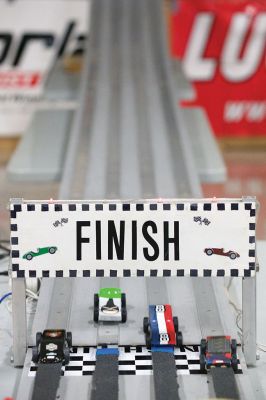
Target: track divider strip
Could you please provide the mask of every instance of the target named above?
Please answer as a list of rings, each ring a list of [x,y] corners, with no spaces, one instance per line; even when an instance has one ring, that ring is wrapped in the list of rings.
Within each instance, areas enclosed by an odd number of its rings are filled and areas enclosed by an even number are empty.
[[[153,365],[155,396],[156,400],[178,400],[180,399],[178,390],[178,386],[176,368],[174,354],[174,346],[161,347],[163,346],[152,346],[151,349]]]
[[[117,347],[111,348],[103,348],[97,349],[96,354],[96,366],[93,378],[91,396],[91,400],[102,400],[106,399],[111,400],[118,400],[119,392],[118,379],[119,375],[118,362],[119,355],[119,351]]]

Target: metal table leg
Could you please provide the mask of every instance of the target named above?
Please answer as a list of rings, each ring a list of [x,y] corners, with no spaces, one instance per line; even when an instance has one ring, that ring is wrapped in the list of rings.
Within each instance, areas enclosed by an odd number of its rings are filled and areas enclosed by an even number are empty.
[[[243,324],[242,323],[243,331],[243,335],[242,344],[246,362],[248,366],[255,366],[256,362],[256,277],[250,277],[246,278],[243,278],[242,285],[242,306],[243,314],[242,318]]]
[[[13,346],[14,364],[16,367],[23,366],[26,354],[27,348],[27,330],[26,307],[26,286],[24,278],[14,278],[12,281],[12,305],[13,327]]]

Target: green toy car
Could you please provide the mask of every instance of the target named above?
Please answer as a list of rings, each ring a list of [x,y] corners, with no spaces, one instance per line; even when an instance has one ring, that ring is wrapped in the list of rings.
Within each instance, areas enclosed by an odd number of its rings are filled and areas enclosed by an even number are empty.
[[[126,322],[127,317],[126,302],[126,297],[125,293],[121,293],[121,289],[117,288],[102,288],[99,292],[94,295],[94,321],[97,322],[101,321],[118,322]]]
[[[56,250],[57,252],[57,247],[53,246],[49,247],[38,248],[36,252],[31,251],[23,255],[23,259],[25,259],[29,261],[33,259],[35,257],[40,256],[46,254],[55,254]]]

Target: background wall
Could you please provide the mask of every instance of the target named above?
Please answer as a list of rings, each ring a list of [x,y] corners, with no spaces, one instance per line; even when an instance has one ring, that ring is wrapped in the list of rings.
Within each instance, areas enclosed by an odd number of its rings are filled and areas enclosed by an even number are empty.
[[[30,121],[32,113],[29,109],[43,100],[43,96],[46,77],[56,60],[67,57],[82,51],[87,31],[88,6],[90,3],[86,0],[32,0],[14,1],[0,0],[0,7],[1,11],[0,16],[0,136],[12,136],[23,133]]]

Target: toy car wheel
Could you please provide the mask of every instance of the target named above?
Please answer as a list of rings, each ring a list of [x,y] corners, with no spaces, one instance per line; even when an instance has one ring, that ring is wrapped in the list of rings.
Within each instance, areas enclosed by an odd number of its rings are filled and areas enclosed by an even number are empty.
[[[209,248],[210,249],[206,249],[206,253],[209,257],[210,256],[213,254],[213,250]]]
[[[51,247],[50,249],[49,247],[49,252],[50,254],[54,254],[56,251],[55,247]]]
[[[30,259],[31,261],[33,257],[32,254],[27,254],[26,257],[26,259],[30,261]]]
[[[65,365],[69,364],[70,360],[70,350],[67,346],[66,349],[65,347],[63,351],[64,355],[64,363]]]
[[[232,356],[231,364],[232,368],[234,371],[235,372],[237,372],[238,368],[238,360],[235,354],[234,356]]]
[[[99,308],[94,308],[94,322],[98,323],[99,319]]]
[[[42,337],[42,333],[41,332],[37,332],[36,335],[36,346],[38,347],[41,341]]]
[[[94,308],[97,307],[95,308],[99,307],[99,296],[96,292],[96,294],[94,294]]]
[[[176,343],[178,347],[182,346],[183,342],[183,338],[182,333],[181,331],[178,331],[176,335]]]
[[[122,306],[122,310],[121,311],[122,315],[121,322],[124,323],[126,322],[127,318],[127,310],[126,308]]]
[[[231,252],[229,256],[232,260],[236,259],[236,253],[232,252],[232,254]]]
[[[175,315],[175,317],[173,317],[173,322],[176,334],[178,334],[179,328],[179,324],[178,319]]]
[[[231,342],[231,346],[232,354],[236,354],[237,350],[237,343],[236,339],[232,339]]]
[[[99,320],[99,296],[98,294],[94,294],[94,322],[96,322],[96,324]]]
[[[38,348],[39,347],[36,346],[32,347],[32,362],[37,363],[39,358],[38,349]]]
[[[145,336],[146,341],[146,345],[147,349],[150,349],[151,347],[151,335],[150,333],[146,333]]]
[[[206,370],[206,367],[205,356],[202,354],[200,354],[200,370],[203,374]]]
[[[205,355],[207,348],[207,343],[206,339],[202,339],[201,342],[200,348],[201,354],[204,354]]]
[[[123,293],[121,295],[121,303],[122,309],[125,308],[126,308],[126,295],[127,294]]]
[[[71,332],[67,332],[66,335],[66,340],[68,344],[69,347],[72,347],[72,333]]]
[[[148,317],[144,317],[143,322],[143,330],[145,334],[148,334],[150,332],[150,328],[149,319]]]
[[[151,337],[150,326],[149,319],[148,317],[144,317],[143,322],[143,330],[145,334],[146,346],[149,350],[151,347]]]

